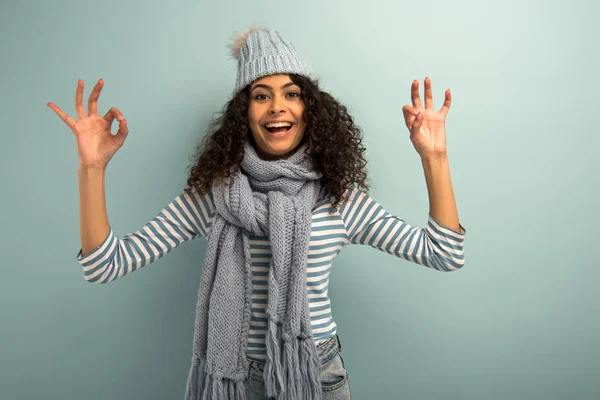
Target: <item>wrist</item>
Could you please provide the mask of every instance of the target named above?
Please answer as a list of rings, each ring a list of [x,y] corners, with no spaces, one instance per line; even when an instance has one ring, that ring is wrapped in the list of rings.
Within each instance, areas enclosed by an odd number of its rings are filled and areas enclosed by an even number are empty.
[[[106,171],[106,166],[97,166],[83,165],[79,164],[78,170],[79,174],[82,174],[90,176],[95,175],[104,175]]]
[[[447,154],[441,154],[437,155],[424,157],[420,158],[423,164],[428,164],[433,165],[443,163],[448,161],[448,157]]]
[[[88,165],[80,163],[78,166],[78,169],[82,171],[88,171],[102,170],[106,170],[106,165],[98,164],[100,165]]]

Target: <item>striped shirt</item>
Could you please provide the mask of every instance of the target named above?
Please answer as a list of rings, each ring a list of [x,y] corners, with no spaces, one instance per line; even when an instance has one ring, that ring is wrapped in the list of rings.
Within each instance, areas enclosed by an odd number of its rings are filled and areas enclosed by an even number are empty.
[[[440,271],[453,271],[462,267],[465,261],[463,247],[466,229],[460,224],[460,233],[442,225],[430,215],[425,228],[414,227],[388,212],[365,192],[355,189],[349,189],[337,209],[331,206],[331,199],[324,199],[312,209],[312,230],[309,245],[307,265],[307,292],[314,340],[319,344],[331,337],[337,332],[328,295],[328,283],[333,260],[346,244],[365,244],[400,258]],[[107,283],[126,275],[164,256],[176,247],[187,241],[200,237],[208,238],[215,213],[212,192],[202,195],[195,189],[186,189],[170,203],[153,219],[136,232],[117,238],[111,228],[103,243],[84,257],[80,248],[77,261],[82,265],[85,279],[91,283]],[[267,237],[259,237],[250,235],[251,266],[253,290],[247,352],[248,358],[262,361],[266,359],[265,337],[267,329],[266,311],[268,286],[268,274],[271,257],[270,243]]]

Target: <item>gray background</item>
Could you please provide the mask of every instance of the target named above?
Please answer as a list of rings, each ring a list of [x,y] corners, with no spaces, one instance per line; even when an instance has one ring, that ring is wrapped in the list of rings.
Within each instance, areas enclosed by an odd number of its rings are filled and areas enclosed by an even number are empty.
[[[346,104],[365,134],[373,198],[411,224],[425,227],[429,203],[422,166],[404,125],[401,108],[410,102],[411,80],[431,77],[436,110],[442,105],[444,89],[450,88],[454,99],[447,119],[448,153],[460,220],[467,230],[464,269],[453,273],[437,272],[364,246],[347,246],[335,261],[329,289],[354,399],[600,399],[600,308],[598,300],[598,134],[599,6],[591,1],[552,2],[534,1],[296,1],[51,1],[3,2],[0,9],[0,84],[2,215],[0,299],[0,399],[182,399],[191,358],[194,315],[205,245],[204,238],[184,244],[167,257],[108,285],[87,284],[75,257],[80,247],[76,147],[72,132],[45,104],[51,100],[74,117],[73,100],[78,77],[85,81],[84,104],[98,78],[106,80],[99,104],[101,114],[114,105],[122,110],[129,123],[129,136],[106,170],[106,193],[109,221],[118,237],[139,229],[183,190],[193,148],[204,134],[211,118],[231,96],[237,68],[225,45],[233,33],[259,22],[279,31],[297,46],[321,79],[322,87]]]

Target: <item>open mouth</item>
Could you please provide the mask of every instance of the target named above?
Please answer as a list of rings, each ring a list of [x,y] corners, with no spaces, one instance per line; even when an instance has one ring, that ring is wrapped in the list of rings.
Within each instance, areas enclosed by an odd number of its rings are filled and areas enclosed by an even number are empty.
[[[285,123],[267,124],[263,127],[271,133],[275,135],[284,135],[292,128],[293,124],[288,122]]]

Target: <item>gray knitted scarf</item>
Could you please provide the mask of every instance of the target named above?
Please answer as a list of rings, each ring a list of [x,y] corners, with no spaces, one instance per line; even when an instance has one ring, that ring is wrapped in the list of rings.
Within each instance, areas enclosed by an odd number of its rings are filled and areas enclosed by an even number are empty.
[[[267,358],[264,371],[266,395],[280,400],[321,399],[320,373],[321,367],[316,347],[313,340],[306,286],[306,263],[311,230],[312,208],[322,195],[321,174],[315,170],[310,157],[305,154],[306,143],[287,159],[268,162],[259,158],[253,146],[246,142],[240,172],[231,175],[227,185],[212,185],[216,212],[207,247],[198,296],[191,371],[188,378],[185,400],[245,399],[244,381],[247,377],[246,341],[250,323],[252,286],[249,235],[268,236],[271,244],[272,258],[268,275],[268,301],[266,311],[268,323],[266,338]]]

